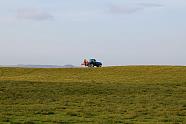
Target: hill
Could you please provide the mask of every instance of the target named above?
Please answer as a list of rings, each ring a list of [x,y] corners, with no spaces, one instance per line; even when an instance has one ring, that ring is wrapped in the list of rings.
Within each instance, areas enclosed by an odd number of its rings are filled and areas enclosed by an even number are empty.
[[[29,65],[19,64],[17,65],[13,65],[3,66],[6,67],[14,67],[27,68],[74,68],[75,66],[69,64],[67,65],[62,66],[56,65]],[[4,67],[2,66],[0,66],[0,67]]]
[[[48,124],[55,123],[102,123],[160,123],[186,123],[186,67],[176,66],[126,66],[124,67],[87,68],[66,68],[62,69],[56,68],[51,69],[45,68],[46,69],[32,68],[0,68],[0,123],[17,123],[37,124],[48,123]]]

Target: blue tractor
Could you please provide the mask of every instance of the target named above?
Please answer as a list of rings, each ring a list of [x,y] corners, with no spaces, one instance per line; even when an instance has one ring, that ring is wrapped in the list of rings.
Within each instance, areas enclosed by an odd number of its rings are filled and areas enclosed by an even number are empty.
[[[102,67],[102,63],[97,61],[95,60],[97,59],[90,59],[89,62],[88,67],[96,67],[94,66],[98,67]]]

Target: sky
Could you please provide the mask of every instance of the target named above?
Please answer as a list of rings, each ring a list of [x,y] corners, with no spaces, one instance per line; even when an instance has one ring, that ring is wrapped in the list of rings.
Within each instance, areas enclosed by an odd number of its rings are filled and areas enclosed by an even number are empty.
[[[28,1],[22,0],[0,0],[0,65],[30,64],[57,65],[73,64],[77,66],[80,65],[84,58],[95,58],[107,66],[112,65],[186,65],[186,0],[32,0]]]

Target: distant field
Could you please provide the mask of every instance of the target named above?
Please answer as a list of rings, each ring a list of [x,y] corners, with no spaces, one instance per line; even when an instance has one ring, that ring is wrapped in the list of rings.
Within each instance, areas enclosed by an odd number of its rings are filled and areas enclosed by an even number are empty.
[[[44,69],[0,68],[0,124],[49,124],[88,123],[108,124],[123,123],[134,124],[132,123],[149,124],[186,124],[186,67],[170,66],[128,66],[124,67],[89,68],[56,69]]]

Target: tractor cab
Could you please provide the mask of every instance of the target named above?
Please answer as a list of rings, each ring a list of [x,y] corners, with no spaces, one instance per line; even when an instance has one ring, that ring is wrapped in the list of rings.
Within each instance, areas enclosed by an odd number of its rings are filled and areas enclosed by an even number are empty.
[[[91,63],[95,63],[96,61],[96,59],[90,59],[89,62]]]

